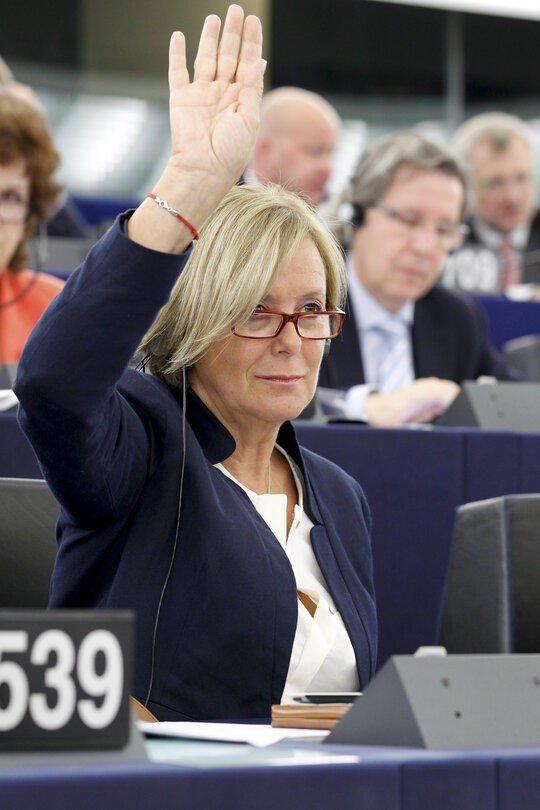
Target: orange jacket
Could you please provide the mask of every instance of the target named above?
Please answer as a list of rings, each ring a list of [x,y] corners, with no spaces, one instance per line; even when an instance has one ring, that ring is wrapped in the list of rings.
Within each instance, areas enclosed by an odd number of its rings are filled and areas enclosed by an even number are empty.
[[[64,281],[45,273],[39,273],[29,270],[24,270],[15,274],[5,270],[0,275],[0,364],[18,362],[25,343],[31,331],[48,305],[64,285]]]

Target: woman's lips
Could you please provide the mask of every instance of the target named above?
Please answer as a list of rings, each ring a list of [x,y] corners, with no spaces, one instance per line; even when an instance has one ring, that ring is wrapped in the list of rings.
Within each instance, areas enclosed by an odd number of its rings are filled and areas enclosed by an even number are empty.
[[[260,379],[267,382],[284,385],[291,385],[296,383],[302,379],[302,375],[265,375],[263,376],[259,376],[259,380]]]

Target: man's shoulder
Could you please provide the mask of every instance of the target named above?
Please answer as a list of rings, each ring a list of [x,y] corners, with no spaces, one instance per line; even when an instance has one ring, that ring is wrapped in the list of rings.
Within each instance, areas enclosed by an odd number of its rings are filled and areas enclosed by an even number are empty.
[[[446,311],[453,313],[465,313],[470,312],[474,309],[475,305],[471,298],[466,295],[447,289],[437,282],[426,294],[416,302],[415,309],[428,309]]]
[[[414,325],[417,331],[427,330],[430,335],[434,329],[439,334],[452,335],[455,340],[466,339],[472,332],[477,333],[478,329],[483,329],[483,316],[479,306],[468,294],[451,291],[437,284],[422,298],[417,301],[415,306]]]
[[[536,234],[540,234],[540,209],[537,209],[534,214],[532,219],[530,223],[530,228],[531,232],[535,232]]]

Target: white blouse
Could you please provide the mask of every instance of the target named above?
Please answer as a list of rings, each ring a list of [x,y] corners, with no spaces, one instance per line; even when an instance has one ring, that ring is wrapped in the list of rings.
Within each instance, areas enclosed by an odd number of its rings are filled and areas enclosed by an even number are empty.
[[[279,541],[288,557],[294,572],[298,590],[306,594],[317,605],[313,618],[303,603],[298,598],[298,620],[287,677],[281,703],[291,703],[291,694],[305,692],[359,691],[359,682],[354,651],[347,632],[330,594],[312,548],[309,534],[313,524],[303,509],[303,493],[299,470],[291,458],[283,449],[275,445],[290,464],[297,490],[298,498],[290,531],[287,537],[287,496],[283,494],[257,494],[240,483],[220,464],[215,465],[222,473],[232,479],[246,492],[256,509]]]

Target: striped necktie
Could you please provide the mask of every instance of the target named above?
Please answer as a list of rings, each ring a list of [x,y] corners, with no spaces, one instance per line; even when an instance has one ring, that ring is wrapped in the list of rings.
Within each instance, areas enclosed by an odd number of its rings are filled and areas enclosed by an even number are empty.
[[[518,260],[517,252],[507,238],[504,238],[499,247],[499,251],[501,260],[501,288],[503,292],[508,286],[521,283],[522,279],[522,270]]]
[[[380,325],[375,328],[384,339],[385,351],[377,376],[377,388],[382,393],[389,393],[399,390],[412,383],[414,379],[410,347],[410,342],[408,338],[408,327],[404,322],[392,321]]]

